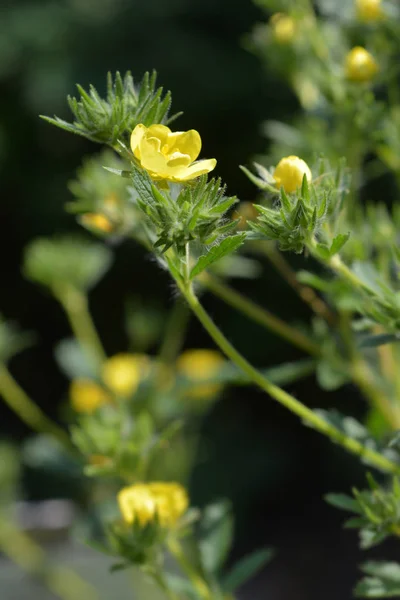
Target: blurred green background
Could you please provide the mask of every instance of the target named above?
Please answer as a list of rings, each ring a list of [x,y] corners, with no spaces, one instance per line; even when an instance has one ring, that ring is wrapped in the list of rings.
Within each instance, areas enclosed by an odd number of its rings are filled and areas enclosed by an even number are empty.
[[[243,48],[243,36],[257,21],[265,18],[249,0],[61,0],[3,0],[0,9],[0,161],[1,201],[0,205],[2,278],[0,312],[26,329],[37,332],[37,344],[13,360],[12,372],[40,406],[56,418],[68,385],[52,357],[55,343],[69,334],[68,324],[56,303],[37,287],[23,279],[20,266],[24,247],[33,237],[80,230],[73,217],[65,212],[64,205],[70,198],[67,185],[84,155],[99,150],[93,144],[51,127],[38,118],[39,113],[69,118],[65,95],[73,94],[76,81],[85,87],[91,82],[103,92],[106,72],[130,69],[137,79],[155,67],[161,84],[173,92],[173,110],[185,111],[177,124],[178,129],[198,128],[203,140],[203,156],[218,158],[217,174],[227,182],[229,192],[244,200],[254,200],[255,190],[237,167],[268,148],[260,127],[264,118],[290,120],[299,107],[285,85],[266,73],[259,61]],[[230,497],[237,517],[236,543],[232,559],[265,543],[278,549],[275,561],[247,588],[248,598],[279,600],[345,600],[357,575],[356,535],[340,529],[341,515],[323,503],[322,495],[329,491],[348,490],[351,484],[362,484],[364,478],[356,460],[303,426],[264,395],[250,388],[229,389],[204,423],[203,440],[191,485],[192,502],[200,505],[219,497]],[[91,296],[94,318],[110,355],[126,348],[123,318],[126,296],[135,296],[144,304],[161,303],[167,309],[176,294],[165,274],[132,242],[115,248],[115,265]],[[207,307],[229,337],[254,364],[265,367],[301,357],[299,352],[207,296]],[[310,318],[309,312],[267,264],[263,266],[263,278],[233,284],[290,322]],[[349,413],[362,414],[363,404],[353,389],[345,388],[336,393],[321,392],[312,377],[293,386],[291,392],[313,407],[339,407]],[[70,494],[68,487],[58,487],[26,476],[25,497],[36,499]],[[29,432],[5,406],[0,406],[1,436],[22,441]],[[188,334],[187,347],[210,347],[210,341],[199,325],[192,320]]]

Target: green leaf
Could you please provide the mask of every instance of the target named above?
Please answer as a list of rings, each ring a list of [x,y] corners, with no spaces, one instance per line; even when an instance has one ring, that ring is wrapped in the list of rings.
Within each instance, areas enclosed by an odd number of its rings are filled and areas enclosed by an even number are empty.
[[[94,379],[97,377],[98,365],[90,361],[90,353],[84,352],[80,344],[73,338],[60,340],[55,349],[55,357],[58,364],[65,374],[69,379],[82,378],[87,378]]]
[[[227,557],[232,544],[233,534],[233,521],[230,504],[225,501],[212,504],[205,508],[200,525],[200,536],[199,549],[203,568],[209,573],[216,573],[222,566]]]
[[[358,346],[361,348],[378,347],[387,344],[400,341],[400,336],[397,334],[379,334],[375,335],[371,335],[364,337]]]
[[[198,594],[193,588],[192,584],[187,580],[183,578],[172,574],[168,573],[164,576],[170,589],[181,597],[182,596],[191,600],[198,600]]]
[[[378,562],[372,561],[363,565],[362,569],[368,576],[361,580],[357,585],[355,589],[355,596],[361,598],[391,598],[400,596],[400,564],[393,562]]]
[[[225,238],[219,243],[211,248],[208,253],[200,257],[196,265],[191,269],[190,278],[192,279],[198,275],[210,265],[225,256],[232,253],[240,246],[244,243],[247,233],[243,233]]]
[[[330,254],[331,258],[333,256],[340,251],[345,244],[348,240],[350,236],[350,232],[346,234],[338,234],[334,239],[331,246],[330,250]]]
[[[235,590],[260,571],[274,556],[274,551],[267,547],[266,549],[258,550],[242,559],[232,567],[228,574],[224,576],[222,583],[223,590],[229,594],[235,592]]]
[[[337,508],[348,511],[352,512],[361,513],[360,507],[356,501],[351,497],[344,494],[338,493],[330,493],[325,495],[325,499],[328,503]]]

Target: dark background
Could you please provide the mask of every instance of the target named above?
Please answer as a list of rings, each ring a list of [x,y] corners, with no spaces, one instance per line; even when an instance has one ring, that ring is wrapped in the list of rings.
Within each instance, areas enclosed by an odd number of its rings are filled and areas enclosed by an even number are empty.
[[[229,191],[248,201],[255,198],[255,190],[237,167],[268,147],[260,132],[260,124],[265,118],[291,119],[298,107],[286,86],[265,71],[259,61],[243,48],[242,37],[257,21],[265,18],[249,0],[111,0],[3,1],[0,10],[0,224],[1,287],[0,310],[7,318],[18,321],[23,329],[37,331],[37,344],[12,361],[12,372],[39,405],[55,418],[68,383],[58,370],[53,357],[54,344],[70,332],[61,309],[47,294],[21,277],[23,248],[35,236],[77,231],[79,227],[63,207],[69,196],[66,185],[85,154],[98,150],[93,144],[49,126],[38,118],[38,113],[70,118],[65,98],[74,91],[74,83],[93,84],[103,92],[106,72],[130,69],[138,80],[146,70],[156,68],[161,83],[173,92],[173,110],[184,110],[178,129],[198,128],[203,138],[203,156],[218,158],[217,174],[226,181]],[[352,484],[363,485],[363,475],[357,461],[306,427],[266,396],[253,389],[228,390],[203,425],[207,451],[200,455],[192,480],[192,499],[200,505],[221,496],[231,498],[237,516],[236,541],[232,559],[259,546],[273,545],[278,557],[248,588],[249,598],[280,600],[343,600],[350,597],[350,590],[357,577],[356,564],[363,558],[357,552],[356,534],[339,529],[342,516],[323,502],[322,495],[329,491],[348,491]],[[109,355],[127,347],[123,324],[124,300],[131,293],[146,303],[161,298],[166,308],[173,301],[173,291],[165,274],[131,242],[117,248],[115,265],[91,296],[94,315]],[[207,296],[206,305],[232,341],[257,365],[265,367],[301,357],[301,353]],[[310,313],[266,264],[260,281],[233,283],[288,321],[309,319]],[[363,406],[355,391],[349,387],[332,394],[320,391],[312,377],[293,386],[290,391],[312,407],[336,406],[349,413],[362,414]],[[6,407],[0,406],[0,434],[22,441],[28,432]],[[206,347],[211,343],[199,325],[192,320],[186,345]],[[26,496],[50,495],[45,486],[39,492],[31,481]]]

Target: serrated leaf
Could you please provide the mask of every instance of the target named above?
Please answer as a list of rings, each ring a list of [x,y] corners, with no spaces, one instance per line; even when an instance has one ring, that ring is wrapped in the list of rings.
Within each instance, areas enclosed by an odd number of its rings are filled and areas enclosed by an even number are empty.
[[[245,557],[235,564],[223,579],[222,584],[223,590],[228,594],[232,593],[248,580],[259,572],[274,556],[274,551],[269,548],[259,550]]]
[[[208,253],[200,257],[196,265],[191,269],[190,278],[192,279],[198,275],[210,265],[225,256],[232,253],[244,243],[247,233],[243,233],[225,238],[219,243],[211,248]]]

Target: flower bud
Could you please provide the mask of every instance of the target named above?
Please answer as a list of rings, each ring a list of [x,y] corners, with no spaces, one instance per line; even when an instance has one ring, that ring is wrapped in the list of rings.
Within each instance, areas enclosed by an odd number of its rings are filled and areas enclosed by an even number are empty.
[[[274,39],[278,44],[286,45],[293,41],[296,31],[296,24],[293,18],[283,13],[277,13],[271,17],[270,22]]]
[[[100,213],[86,213],[80,217],[81,224],[89,229],[100,232],[105,233],[110,233],[113,229],[113,225],[108,218],[104,215]]]
[[[356,0],[356,9],[358,18],[363,21],[368,22],[372,22],[378,20],[383,17],[383,12],[381,4],[381,0]]]
[[[118,501],[123,520],[128,524],[138,524],[143,527],[152,522],[158,522],[161,527],[168,528],[173,527],[188,508],[189,502],[186,491],[180,484],[171,482],[153,482],[151,483],[139,483],[123,488],[118,495]]]
[[[118,396],[126,397],[132,395],[138,388],[141,380],[145,378],[149,372],[150,364],[148,356],[141,354],[128,354],[120,353],[110,358],[104,363],[102,375],[104,382],[108,388]]]
[[[347,54],[345,64],[346,75],[349,80],[357,82],[370,82],[378,72],[378,65],[373,56],[363,47],[358,46],[355,47]]]
[[[270,22],[274,38],[277,43],[284,45],[291,43],[295,35],[296,27],[295,22],[293,18],[285,14],[281,13],[276,13],[271,17]]]
[[[198,399],[206,399],[211,398],[217,394],[221,389],[221,385],[217,383],[205,383],[209,380],[212,379],[217,375],[225,361],[219,352],[213,350],[201,349],[190,349],[182,353],[177,360],[177,369],[179,374],[183,376],[193,384],[186,393],[187,398]]]
[[[274,173],[274,177],[276,185],[279,188],[283,187],[286,192],[290,193],[295,191],[302,186],[304,174],[309,182],[312,180],[312,173],[306,162],[297,156],[289,156],[281,159],[276,168]]]
[[[111,398],[103,388],[92,380],[83,378],[78,378],[73,380],[70,387],[70,399],[73,409],[80,413],[91,414],[97,410],[101,406],[110,402]]]

